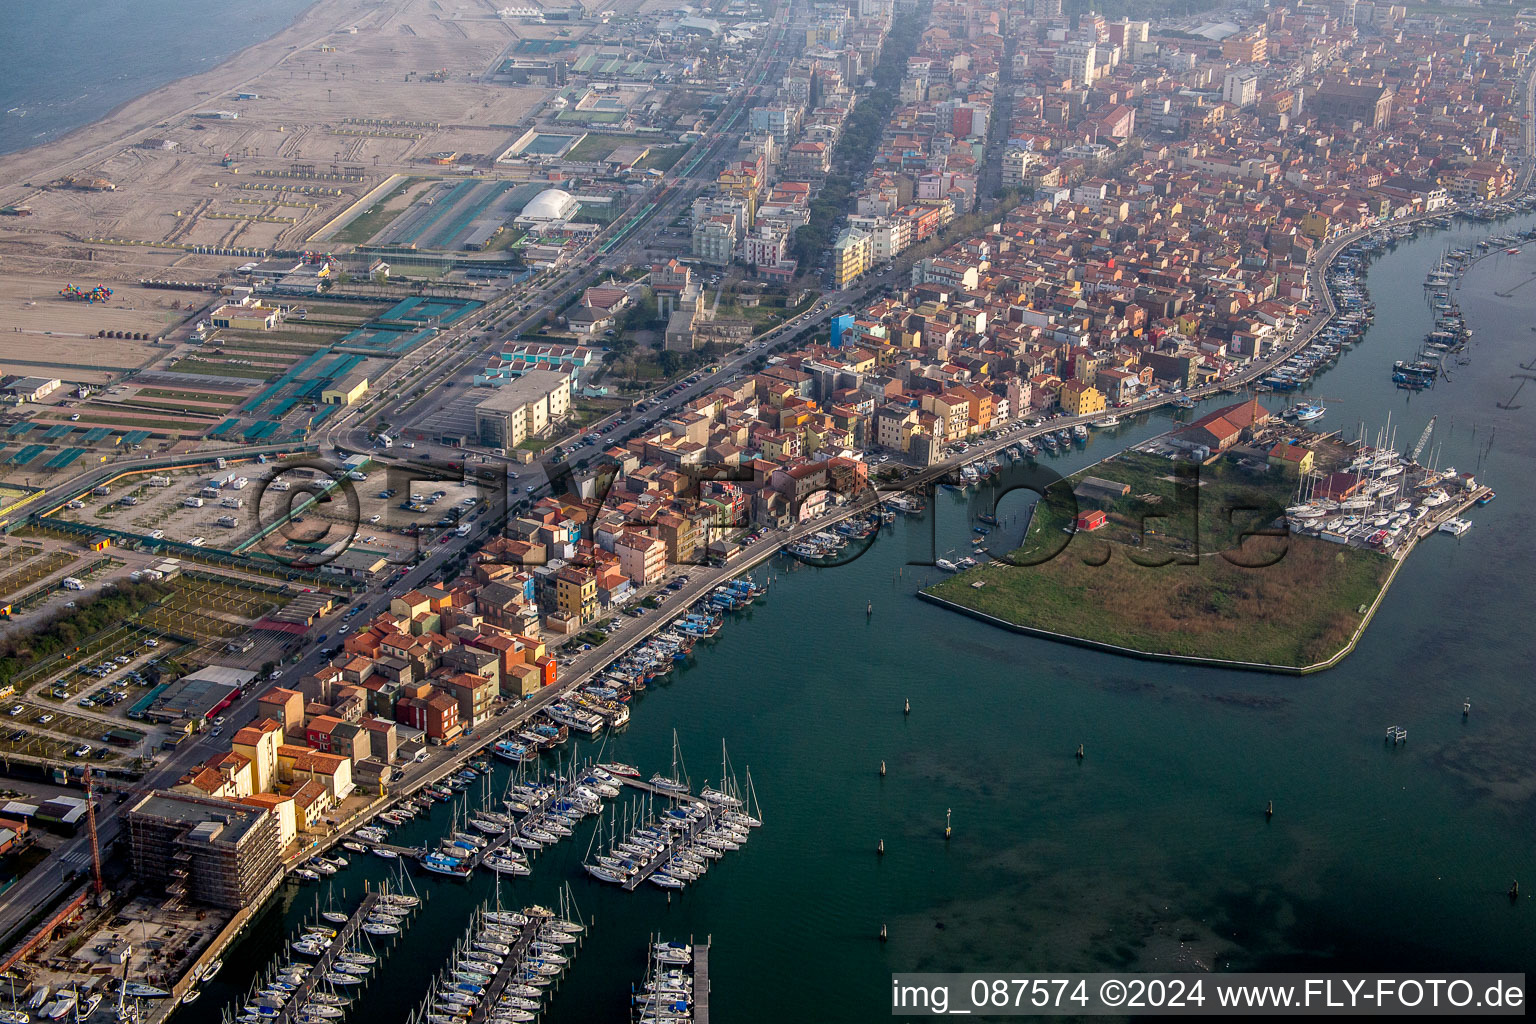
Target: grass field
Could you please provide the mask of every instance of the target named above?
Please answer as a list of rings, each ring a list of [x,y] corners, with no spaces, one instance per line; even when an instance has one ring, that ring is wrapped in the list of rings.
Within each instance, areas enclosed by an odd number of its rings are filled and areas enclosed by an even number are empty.
[[[1391,573],[1392,560],[1374,552],[1299,536],[1260,536],[1253,534],[1275,518],[1277,493],[1288,492],[1287,482],[1262,487],[1238,471],[1208,470],[1198,479],[1185,473],[1195,467],[1145,456],[1123,455],[1050,489],[1038,504],[1024,543],[1008,557],[1018,565],[988,563],[927,588],[926,593],[1012,624],[1149,653],[1248,662],[1295,668],[1323,662],[1344,648]],[[1106,507],[1110,523],[1096,532],[1064,532],[1076,509],[1070,490],[1084,474],[1128,484],[1132,493]]]
[[[276,371],[249,366],[232,365],[207,361],[189,357],[178,360],[168,368],[173,372],[237,378],[264,381],[274,376]]]
[[[163,399],[185,402],[228,405],[240,400],[242,396],[238,393],[204,392],[159,388],[145,388],[138,391],[137,395],[144,398]]]
[[[407,204],[401,200],[402,195],[413,185],[423,179],[408,178],[401,182],[387,195],[381,198],[329,238],[330,243],[358,243],[365,242],[388,224],[391,219],[404,209]]]
[[[678,161],[686,150],[686,146],[675,146],[655,148],[644,158],[636,164],[637,168],[644,170],[653,169],[663,171],[670,170]]]

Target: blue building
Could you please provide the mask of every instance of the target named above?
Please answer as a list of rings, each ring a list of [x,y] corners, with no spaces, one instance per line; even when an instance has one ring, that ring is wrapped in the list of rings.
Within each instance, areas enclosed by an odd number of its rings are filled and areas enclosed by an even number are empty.
[[[841,348],[844,333],[852,329],[855,322],[855,315],[851,313],[845,313],[831,319],[831,345],[835,348]]]

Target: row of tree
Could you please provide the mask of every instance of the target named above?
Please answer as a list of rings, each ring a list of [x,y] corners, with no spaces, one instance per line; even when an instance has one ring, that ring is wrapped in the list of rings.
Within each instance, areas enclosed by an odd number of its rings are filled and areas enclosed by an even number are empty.
[[[133,583],[125,581],[106,586],[94,596],[80,599],[74,609],[62,611],[32,631],[23,631],[0,642],[0,684],[7,683],[36,663],[54,654],[76,650],[83,641],[104,630],[123,623],[138,612],[162,599],[171,592],[171,588],[158,583]]]

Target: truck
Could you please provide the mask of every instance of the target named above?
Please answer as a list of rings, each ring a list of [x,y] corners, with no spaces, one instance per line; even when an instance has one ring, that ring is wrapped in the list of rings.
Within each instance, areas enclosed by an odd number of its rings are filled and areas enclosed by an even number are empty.
[[[226,497],[221,499],[220,505],[225,508],[238,509],[243,507],[244,501],[238,497]]]
[[[79,591],[84,589],[84,583],[76,577],[65,577],[62,581],[62,585],[65,589],[73,591]]]
[[[204,500],[202,497],[194,496],[184,499],[183,505],[187,507],[198,508],[204,507]]]
[[[216,522],[219,526],[227,528],[236,528],[238,524],[236,517],[226,515],[218,518]]]
[[[228,463],[226,459],[221,457],[214,460],[214,464],[215,468],[221,470],[226,468]]]

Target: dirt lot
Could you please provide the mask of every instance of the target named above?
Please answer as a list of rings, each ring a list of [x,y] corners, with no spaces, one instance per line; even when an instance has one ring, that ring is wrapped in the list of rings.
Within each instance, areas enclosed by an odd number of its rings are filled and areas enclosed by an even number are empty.
[[[59,377],[64,380],[98,382],[107,379],[107,371],[124,371],[141,366],[165,350],[145,341],[94,339],[99,330],[141,332],[157,337],[179,323],[185,314],[169,308],[180,296],[173,292],[147,289],[106,278],[48,276],[0,273],[0,323],[6,328],[0,348],[0,372]],[[115,291],[110,300],[92,304],[67,300],[57,295],[60,289],[71,283],[83,288],[105,283]]]

